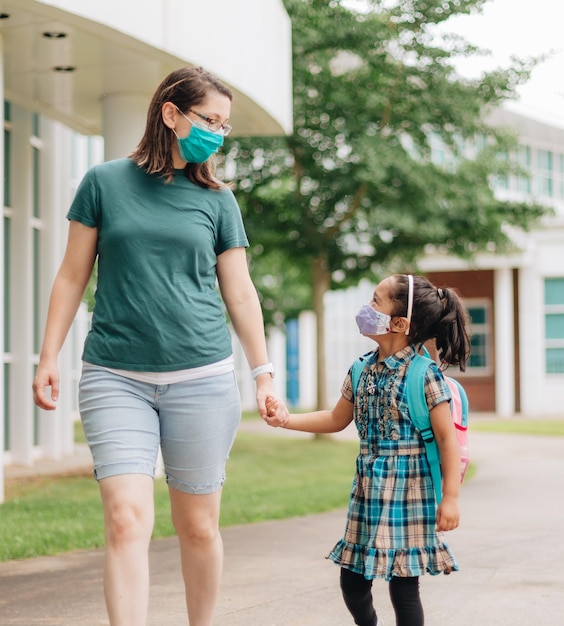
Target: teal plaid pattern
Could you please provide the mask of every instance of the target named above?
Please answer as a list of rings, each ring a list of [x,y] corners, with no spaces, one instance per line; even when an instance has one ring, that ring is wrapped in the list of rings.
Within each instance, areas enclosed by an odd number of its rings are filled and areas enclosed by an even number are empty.
[[[345,534],[328,556],[332,561],[369,579],[380,578],[390,580],[392,576],[418,576],[425,573],[436,574],[458,570],[458,565],[449,547],[435,530],[436,506],[430,470],[423,443],[407,412],[406,383],[407,369],[415,353],[415,348],[411,346],[379,362],[377,350],[368,358],[360,377],[357,393],[352,393],[350,369],[342,388],[342,395],[354,403],[354,417],[360,440],[360,452],[357,458],[355,475],[351,491]],[[450,392],[438,367],[434,365],[428,368],[425,380],[425,391],[429,409],[450,399]]]

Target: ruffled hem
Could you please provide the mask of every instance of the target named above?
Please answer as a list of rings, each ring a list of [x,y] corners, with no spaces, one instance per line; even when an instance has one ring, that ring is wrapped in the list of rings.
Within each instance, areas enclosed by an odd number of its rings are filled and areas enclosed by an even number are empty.
[[[413,577],[425,574],[437,575],[441,573],[448,574],[459,569],[457,561],[446,543],[439,543],[430,547],[403,549],[377,549],[350,543],[340,540],[327,557],[340,566],[362,575],[367,579],[383,578],[388,582],[393,577]]]

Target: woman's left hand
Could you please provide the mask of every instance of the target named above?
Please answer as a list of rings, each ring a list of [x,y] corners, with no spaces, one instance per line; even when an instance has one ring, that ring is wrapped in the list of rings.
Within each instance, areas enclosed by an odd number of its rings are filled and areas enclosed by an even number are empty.
[[[284,427],[287,425],[289,418],[289,412],[284,402],[273,396],[268,396],[266,403],[267,413],[265,420],[268,425],[274,427]]]
[[[258,410],[261,418],[273,426],[281,426],[287,421],[289,413],[283,400],[280,399],[273,386],[270,374],[260,375],[256,380],[257,384],[256,398]],[[276,418],[274,421],[267,418],[274,417],[272,409],[273,404],[277,407],[275,411],[277,420]],[[271,410],[269,411],[267,407],[267,400]],[[261,378],[267,379],[262,382]]]

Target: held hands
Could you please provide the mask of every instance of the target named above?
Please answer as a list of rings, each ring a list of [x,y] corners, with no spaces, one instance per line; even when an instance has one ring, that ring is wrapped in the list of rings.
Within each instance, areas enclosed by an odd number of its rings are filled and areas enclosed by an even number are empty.
[[[287,423],[289,419],[289,413],[285,403],[272,396],[268,396],[266,400],[266,406],[267,414],[265,420],[268,425],[274,427],[284,427]]]
[[[459,510],[458,503],[456,498],[445,496],[447,497],[443,497],[437,509],[436,524],[437,531],[448,531],[453,530],[458,527],[460,515]]]
[[[277,394],[272,384],[272,377],[268,374],[262,374],[255,379],[257,383],[257,391],[256,395],[258,408],[260,416],[271,426],[282,426],[289,420],[289,414],[284,402],[278,398]]]

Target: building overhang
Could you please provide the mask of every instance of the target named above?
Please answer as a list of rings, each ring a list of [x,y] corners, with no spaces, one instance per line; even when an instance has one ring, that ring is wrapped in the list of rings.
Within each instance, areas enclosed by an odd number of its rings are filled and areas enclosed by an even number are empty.
[[[279,135],[292,132],[291,39],[289,20],[280,0],[243,0],[233,3],[211,0],[201,3],[184,0],[51,0],[0,0],[0,27],[4,64],[4,95],[5,99],[59,121],[83,134],[102,135],[102,102],[106,96],[133,95],[146,97],[148,103],[156,87],[168,72],[185,65],[202,65],[215,74],[234,91],[231,121],[235,135]]]

